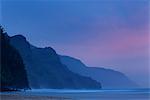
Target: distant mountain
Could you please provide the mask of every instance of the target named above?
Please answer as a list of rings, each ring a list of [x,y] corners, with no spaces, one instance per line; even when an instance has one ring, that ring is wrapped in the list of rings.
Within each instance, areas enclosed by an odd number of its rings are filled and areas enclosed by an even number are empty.
[[[0,38],[1,44],[0,48],[1,52],[1,63],[0,67],[1,71],[0,76],[1,81],[0,86],[0,91],[12,90],[21,89],[27,89],[29,88],[26,72],[25,67],[23,63],[23,61],[20,55],[16,49],[11,45],[9,39],[10,39],[8,35],[5,33],[4,33],[2,28],[0,28]]]
[[[32,45],[28,42],[24,36],[20,35],[12,36],[10,40],[12,45],[18,50],[22,57],[26,68],[27,70],[28,77],[31,88],[51,88],[58,89],[62,88],[69,89],[99,89],[101,88],[101,84],[98,82],[88,77],[79,75],[79,74],[74,73],[67,68],[66,66],[61,63],[59,56],[55,51],[55,50],[49,47],[43,48],[39,48]]]
[[[80,60],[67,56],[60,56],[61,62],[68,67],[71,71],[84,76],[90,77],[95,80],[99,82],[101,82],[102,87],[107,89],[108,88],[134,88],[138,86],[133,82],[126,76],[123,73],[109,69],[106,69],[98,67],[88,67],[81,62]]]

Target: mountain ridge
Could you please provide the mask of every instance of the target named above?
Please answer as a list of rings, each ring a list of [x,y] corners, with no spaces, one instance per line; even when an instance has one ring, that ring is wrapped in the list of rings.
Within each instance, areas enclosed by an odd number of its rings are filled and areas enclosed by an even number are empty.
[[[63,88],[82,89],[99,89],[101,88],[101,84],[98,82],[89,77],[82,76],[69,70],[65,65],[61,63],[59,56],[54,49],[50,47],[40,48],[32,45],[28,42],[24,36],[20,35],[16,35],[11,37],[11,43],[20,53],[23,59],[27,70],[28,76],[29,81],[31,88]]]
[[[1,81],[0,84],[0,91],[12,91],[20,89],[28,89],[30,88],[28,82],[27,75],[23,61],[22,57],[21,56],[17,50],[10,44],[10,38],[7,34],[6,32],[5,34],[2,28],[3,27],[0,27],[0,33],[1,47],[0,45],[1,49],[0,48],[1,52],[1,63],[0,68],[1,72],[0,77]]]
[[[81,75],[91,77],[93,79],[98,81],[99,83],[101,80],[102,87],[107,89],[108,88],[131,88],[138,87],[137,84],[132,81],[124,74],[118,71],[112,69],[108,69],[99,67],[89,67],[84,64],[81,60],[68,56],[64,56],[60,55],[60,58],[63,64],[64,64],[72,71]],[[73,65],[75,66],[70,66]]]

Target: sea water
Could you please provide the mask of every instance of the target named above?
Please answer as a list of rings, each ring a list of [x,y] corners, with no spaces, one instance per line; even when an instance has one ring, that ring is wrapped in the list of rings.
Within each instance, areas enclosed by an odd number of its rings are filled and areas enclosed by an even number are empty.
[[[56,96],[60,97],[71,98],[68,100],[72,99],[70,100],[150,100],[150,89],[128,89],[124,90],[118,89],[117,90],[111,89],[93,90],[76,90],[60,89],[34,89],[30,90],[23,92],[24,91],[20,92],[12,92],[15,94],[23,95],[27,95],[32,96],[30,95],[39,96],[51,96],[58,97]],[[11,92],[6,92],[9,93]]]

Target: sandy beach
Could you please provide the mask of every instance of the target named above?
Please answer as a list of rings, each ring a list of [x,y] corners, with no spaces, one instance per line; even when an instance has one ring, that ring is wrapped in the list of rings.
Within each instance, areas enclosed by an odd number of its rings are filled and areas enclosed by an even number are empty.
[[[68,98],[63,97],[59,97],[47,96],[33,96],[25,95],[11,94],[1,94],[0,96],[0,100],[73,100]]]

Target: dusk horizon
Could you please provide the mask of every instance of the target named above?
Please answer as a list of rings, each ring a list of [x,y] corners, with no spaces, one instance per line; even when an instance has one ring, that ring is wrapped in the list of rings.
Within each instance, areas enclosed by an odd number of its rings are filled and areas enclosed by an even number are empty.
[[[37,47],[40,48],[45,48],[49,47],[57,51],[55,52],[60,55],[65,56],[72,57],[79,60],[84,63],[87,67],[98,67],[106,69],[108,69],[121,72],[122,73],[123,73],[128,77],[134,82],[138,85],[139,88],[150,88],[149,85],[150,80],[148,79],[150,77],[149,75],[148,78],[145,78],[147,81],[144,85],[141,81],[141,85],[138,79],[137,81],[138,81],[137,83],[136,81],[133,76],[133,79],[132,76],[129,75],[129,73],[127,73],[123,70],[121,70],[114,67],[120,67],[116,65],[118,64],[116,63],[115,62],[116,66],[114,65],[110,65],[106,63],[107,64],[101,65],[102,64],[98,65],[95,65],[97,66],[90,64],[87,63],[89,62],[85,63],[87,62],[83,59],[82,59],[79,57],[67,54],[68,53],[60,53],[62,52],[61,50],[59,54],[59,50],[55,49],[55,45],[54,47],[50,45],[41,46],[34,44],[36,45],[32,45]],[[18,36],[19,35],[24,36],[24,34],[15,34],[13,35],[9,35],[12,36]],[[149,67],[147,67],[148,71],[147,69],[148,73],[146,74],[149,74]],[[24,37],[28,40],[27,41],[31,42],[27,39],[30,39],[27,37]]]
[[[150,100],[150,0],[0,0],[0,39],[1,43],[0,48],[1,63],[0,68],[0,99],[5,100],[51,100],[127,100]]]
[[[150,76],[149,71],[150,70],[149,66],[149,49],[149,9],[149,1],[134,1],[136,0],[126,1],[122,0],[122,1],[117,0],[109,1],[102,0],[100,1],[91,1],[93,0],[85,1],[84,0],[78,1],[71,1],[59,0],[55,1],[51,0],[43,0],[45,1],[37,0],[30,0],[32,1],[24,0],[20,1],[16,0],[1,0],[1,20],[2,24],[10,36],[20,34],[25,36],[29,42],[38,47],[51,47],[55,49],[58,54],[63,55],[74,57],[81,60],[85,64],[90,67],[102,67],[119,71],[125,74],[132,80],[142,87],[149,87],[150,80],[149,79]]]

